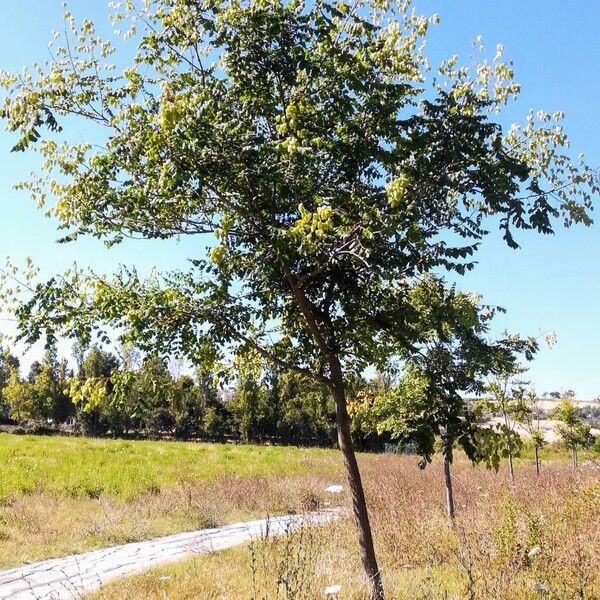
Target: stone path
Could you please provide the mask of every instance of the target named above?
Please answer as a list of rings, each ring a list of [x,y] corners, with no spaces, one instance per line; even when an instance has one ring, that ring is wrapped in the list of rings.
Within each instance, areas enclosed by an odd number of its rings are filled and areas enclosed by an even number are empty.
[[[71,600],[80,598],[115,578],[137,573],[162,564],[179,560],[193,554],[202,554],[239,545],[267,532],[271,535],[281,535],[291,528],[301,525],[319,525],[337,518],[340,514],[339,510],[332,509],[301,515],[289,515],[254,521],[238,523],[222,527],[178,534],[146,541],[126,544],[76,555],[33,563],[0,572],[0,600]]]

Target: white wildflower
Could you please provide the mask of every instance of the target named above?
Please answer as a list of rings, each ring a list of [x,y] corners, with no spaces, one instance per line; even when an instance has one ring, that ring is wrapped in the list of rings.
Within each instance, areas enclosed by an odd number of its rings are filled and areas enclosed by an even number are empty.
[[[541,551],[541,550],[540,546],[535,546],[528,552],[527,556],[530,558],[532,558],[539,554]]]
[[[341,591],[342,587],[341,585],[337,584],[336,585],[332,585],[325,588],[324,591],[324,595],[327,596],[337,596],[337,594]]]
[[[333,494],[338,494],[343,492],[343,486],[341,485],[331,485],[325,488],[325,492]]]

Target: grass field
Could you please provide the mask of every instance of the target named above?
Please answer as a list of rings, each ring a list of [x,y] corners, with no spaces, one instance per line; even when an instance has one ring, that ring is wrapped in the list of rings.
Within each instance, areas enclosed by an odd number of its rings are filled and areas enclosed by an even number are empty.
[[[148,491],[155,492],[190,479],[197,482],[214,480],[220,477],[300,476],[314,471],[338,472],[332,451],[291,447],[145,441],[127,441],[72,437],[26,436],[0,434],[0,501],[16,495],[49,492],[64,496],[96,498],[104,494],[126,500]]]
[[[448,523],[443,510],[443,476],[441,464],[435,464],[420,472],[413,457],[382,456],[363,465],[380,562],[388,598],[394,600],[598,600],[600,591],[600,470],[588,466],[575,473],[566,463],[549,464],[538,478],[530,465],[521,465],[517,470],[517,488],[510,490],[505,471],[497,474],[461,462],[455,469],[458,518],[455,530]],[[249,546],[207,556],[202,556],[109,584],[89,600],[160,600],[235,600],[260,599],[311,600],[323,597],[326,586],[342,585],[336,600],[367,600],[366,588],[359,562],[352,523],[348,521],[279,538],[260,540]]]
[[[345,483],[338,451],[293,448],[0,435],[0,567],[258,516],[317,508],[333,501],[323,490],[330,483]],[[475,468],[459,457],[453,469],[458,517],[456,529],[450,527],[445,516],[442,465],[437,462],[421,471],[414,456],[364,455],[360,457],[388,598],[401,600],[438,599],[592,600],[600,598],[600,470],[595,462],[573,471],[567,454],[549,446],[542,453],[542,476],[536,477],[528,451],[518,462],[516,489],[510,489],[505,466],[497,473]],[[358,559],[353,523],[344,521],[319,529],[307,530],[278,539],[258,540],[250,546],[195,559],[115,582],[94,596],[95,600],[189,599],[238,600],[273,598],[295,600],[322,598],[325,586],[341,584],[338,600],[365,598],[365,588]],[[344,493],[335,502],[348,503]]]
[[[324,486],[341,480],[341,462],[336,452],[316,449],[142,441],[127,441],[0,434],[0,568],[29,561],[68,554],[105,546],[271,514],[302,510],[317,505],[322,499]]]

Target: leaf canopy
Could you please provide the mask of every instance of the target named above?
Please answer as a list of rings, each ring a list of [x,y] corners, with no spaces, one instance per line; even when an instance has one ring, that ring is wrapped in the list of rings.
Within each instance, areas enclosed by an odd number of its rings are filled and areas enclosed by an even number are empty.
[[[161,238],[205,234],[208,243],[186,270],[142,279],[134,269],[124,268],[112,278],[76,271],[35,287],[33,296],[18,311],[22,336],[32,342],[44,332],[83,336],[106,322],[141,347],[165,353],[179,353],[212,368],[233,351],[249,359],[262,356],[328,383],[328,356],[338,355],[346,368],[359,371],[369,364],[381,367],[389,357],[420,342],[423,309],[411,291],[422,274],[443,268],[461,273],[474,266],[474,254],[489,224],[499,224],[507,243],[515,248],[517,228],[552,233],[554,220],[589,223],[592,197],[599,187],[589,166],[571,162],[559,114],[530,116],[525,126],[504,131],[493,117],[520,90],[501,55],[472,69],[459,66],[454,56],[433,77],[422,50],[427,28],[438,19],[419,16],[408,1],[360,0],[352,3],[290,0],[152,0],[139,7],[130,1],[114,21],[132,25],[126,35],[137,48],[133,62],[119,71],[110,61],[122,48],[100,38],[89,20],[78,24],[67,14],[68,33],[55,43],[55,59],[19,75],[4,72],[0,82],[7,91],[1,110],[9,129],[20,136],[13,150],[35,150],[43,154],[44,172],[22,185],[42,204],[52,197],[50,209],[64,231],[63,242],[88,234],[114,245],[126,237]],[[70,142],[77,119],[98,125],[104,145]]]

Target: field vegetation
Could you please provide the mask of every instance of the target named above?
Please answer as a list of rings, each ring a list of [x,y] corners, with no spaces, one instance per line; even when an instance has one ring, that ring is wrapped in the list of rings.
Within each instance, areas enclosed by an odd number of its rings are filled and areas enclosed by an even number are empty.
[[[325,486],[343,481],[341,461],[336,451],[288,447],[0,435],[0,477],[2,482],[0,506],[0,566],[4,566],[248,518],[348,504],[346,485],[341,495],[326,494]],[[515,487],[511,487],[507,464],[501,464],[499,473],[472,465],[458,452],[453,464],[456,513],[454,528],[445,514],[443,462],[439,456],[424,470],[419,469],[417,456],[364,454],[359,456],[385,582],[390,598],[594,599],[600,596],[600,580],[596,567],[600,558],[600,473],[595,453],[583,454],[579,469],[572,468],[567,451],[549,443],[541,451],[541,475],[535,475],[531,443],[515,462]],[[368,589],[362,575],[352,524],[344,520],[318,529],[304,529],[279,538],[258,539],[244,547],[192,559],[112,583],[92,597],[96,600],[163,598],[189,599],[321,598],[328,586],[342,585],[338,598],[367,598]]]
[[[62,555],[255,517],[310,509],[323,502],[324,488],[341,477],[341,465],[336,453],[329,450],[247,445],[105,440],[61,437],[19,436],[0,433],[0,568]]]
[[[516,486],[511,489],[508,478],[481,468],[473,468],[461,457],[455,466],[456,522],[453,528],[445,515],[443,499],[443,464],[438,460],[421,472],[414,457],[381,455],[363,464],[365,482],[387,596],[397,600],[470,599],[534,600],[539,598],[560,600],[600,598],[600,483],[597,469],[590,465],[574,471],[567,461],[548,464],[538,477],[530,460],[516,465]],[[93,600],[133,600],[170,598],[180,600],[243,600],[254,598],[312,599],[317,598],[366,599],[369,591],[362,575],[351,524],[341,521],[322,528],[292,532],[282,538],[258,539],[249,545],[211,555],[194,557],[187,561],[114,582],[92,596]],[[341,585],[339,592],[326,595],[327,588],[333,591]]]

